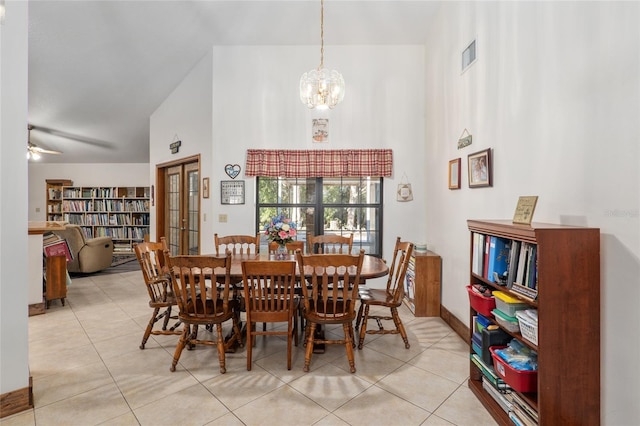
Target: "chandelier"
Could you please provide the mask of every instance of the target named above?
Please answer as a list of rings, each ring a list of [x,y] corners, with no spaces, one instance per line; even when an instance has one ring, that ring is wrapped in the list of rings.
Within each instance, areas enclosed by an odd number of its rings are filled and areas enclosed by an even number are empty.
[[[317,68],[303,74],[300,80],[300,97],[302,102],[310,109],[322,109],[333,108],[343,100],[345,92],[345,84],[342,76],[337,70],[328,70],[324,68],[324,0],[321,0],[321,22],[320,29],[321,39],[320,64]]]

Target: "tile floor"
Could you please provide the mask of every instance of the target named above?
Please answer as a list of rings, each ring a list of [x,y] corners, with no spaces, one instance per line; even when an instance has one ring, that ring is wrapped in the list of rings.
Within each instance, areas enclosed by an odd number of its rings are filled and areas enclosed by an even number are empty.
[[[349,374],[344,348],[338,345],[330,345],[324,354],[313,354],[310,373],[303,373],[304,354],[302,345],[294,349],[292,370],[286,370],[286,340],[278,336],[260,337],[253,353],[253,371],[246,371],[246,349],[227,355],[227,374],[220,375],[215,347],[199,346],[193,351],[184,351],[175,372],[168,371],[178,336],[152,336],[143,351],[138,347],[151,312],[140,271],[73,278],[65,308],[56,300],[46,314],[29,318],[29,360],[33,383],[35,408],[0,420],[1,425],[274,425],[496,425],[467,387],[469,362],[467,345],[440,318],[416,318],[403,307],[401,313],[412,347],[407,351],[398,335],[367,335],[364,350],[355,350],[357,373]]]

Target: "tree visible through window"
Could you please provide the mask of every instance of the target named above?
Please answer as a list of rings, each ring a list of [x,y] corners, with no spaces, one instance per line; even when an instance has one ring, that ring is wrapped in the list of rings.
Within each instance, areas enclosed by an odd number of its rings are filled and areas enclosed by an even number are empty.
[[[271,178],[257,177],[257,200],[256,204],[257,232],[262,232],[265,224],[275,216],[281,213],[290,218],[298,225],[298,240],[306,241],[308,235],[334,234],[341,235],[354,234],[353,252],[357,253],[362,247],[369,254],[380,256],[382,252],[382,189],[383,181],[382,177],[330,178]],[[262,242],[266,248],[266,238]]]

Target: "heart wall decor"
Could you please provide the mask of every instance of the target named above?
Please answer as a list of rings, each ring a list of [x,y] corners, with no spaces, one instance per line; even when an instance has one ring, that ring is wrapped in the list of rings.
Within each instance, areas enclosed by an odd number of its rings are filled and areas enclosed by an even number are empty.
[[[225,171],[228,176],[232,179],[234,179],[240,174],[241,168],[238,164],[228,164],[226,165],[225,166]]]

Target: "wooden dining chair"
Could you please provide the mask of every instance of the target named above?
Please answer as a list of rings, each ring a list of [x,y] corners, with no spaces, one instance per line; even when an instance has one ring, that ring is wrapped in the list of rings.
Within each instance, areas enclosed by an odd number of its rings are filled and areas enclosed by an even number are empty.
[[[410,344],[404,326],[399,316],[397,308],[403,303],[405,275],[411,259],[414,245],[410,242],[403,242],[397,237],[392,261],[389,267],[389,272],[386,289],[363,288],[359,291],[360,305],[356,322],[356,332],[360,327],[358,348],[363,349],[365,334],[400,334],[405,344],[405,348],[410,349]],[[390,315],[370,315],[370,306],[379,306],[390,309]],[[379,329],[367,330],[367,324],[368,320],[376,320]],[[393,320],[395,329],[385,329],[382,324],[382,320],[387,321]]]
[[[233,255],[241,254],[255,254],[259,253],[260,247],[260,234],[254,235],[237,235],[219,236],[216,232],[214,235],[214,242],[216,253],[216,255],[224,254],[226,250],[230,250]]]
[[[225,356],[225,342],[222,332],[222,324],[231,319],[233,333],[226,345],[237,343],[242,347],[242,341],[238,323],[238,300],[232,296],[230,277],[231,260],[231,254],[228,250],[225,256],[202,256],[198,255],[170,257],[169,251],[165,250],[165,258],[170,271],[173,288],[180,311],[179,316],[184,326],[182,334],[176,348],[170,370],[174,372],[185,345],[190,349],[199,344],[217,346],[221,374],[226,373]],[[212,324],[216,326],[216,339],[198,339],[198,325],[206,326]],[[225,271],[222,279],[217,279],[213,272],[216,267]],[[211,281],[223,280],[220,286]]]
[[[308,252],[315,254],[351,254],[353,243],[353,234],[349,234],[348,236],[328,234],[323,234],[325,235],[308,236]]]
[[[341,254],[320,254],[303,256],[300,250],[296,252],[300,275],[304,273],[310,285],[302,286],[304,307],[303,311],[307,326],[305,331],[306,345],[304,371],[308,372],[315,344],[345,344],[346,351],[351,373],[355,373],[353,321],[356,316],[355,307],[358,297],[358,285],[364,257],[364,250],[360,250],[359,255]],[[345,339],[330,339],[315,333],[317,327],[332,324],[342,324]]]
[[[178,335],[182,333],[182,330],[175,330],[181,325],[177,315],[172,315],[172,308],[177,304],[173,291],[170,277],[164,259],[164,251],[167,247],[166,241],[163,236],[160,242],[148,242],[134,243],[133,247],[138,261],[149,296],[149,306],[154,310],[143,335],[142,341],[140,345],[140,349],[144,349],[150,335]],[[154,330],[154,325],[162,319],[162,328]],[[176,323],[167,330],[170,319],[176,320]]]
[[[252,349],[255,336],[264,335],[282,335],[287,336],[287,368],[291,370],[292,338],[298,346],[297,323],[298,298],[295,293],[296,277],[296,261],[242,261],[242,267],[246,316],[246,323],[247,370],[251,370],[252,362]],[[287,330],[265,330],[259,331],[256,326],[256,322],[271,323],[287,322]]]
[[[286,243],[285,246],[292,259],[296,259],[295,254],[298,249],[304,254],[305,250],[305,245],[304,241],[291,241],[293,242]],[[299,319],[297,326],[297,329],[299,329],[301,334],[304,333],[304,324],[303,309],[302,311],[303,305],[299,303],[298,313]],[[279,244],[275,242],[270,242],[268,246],[269,254],[276,254],[279,247]],[[306,282],[302,279],[296,286],[295,291],[297,296],[302,297],[301,285]]]

